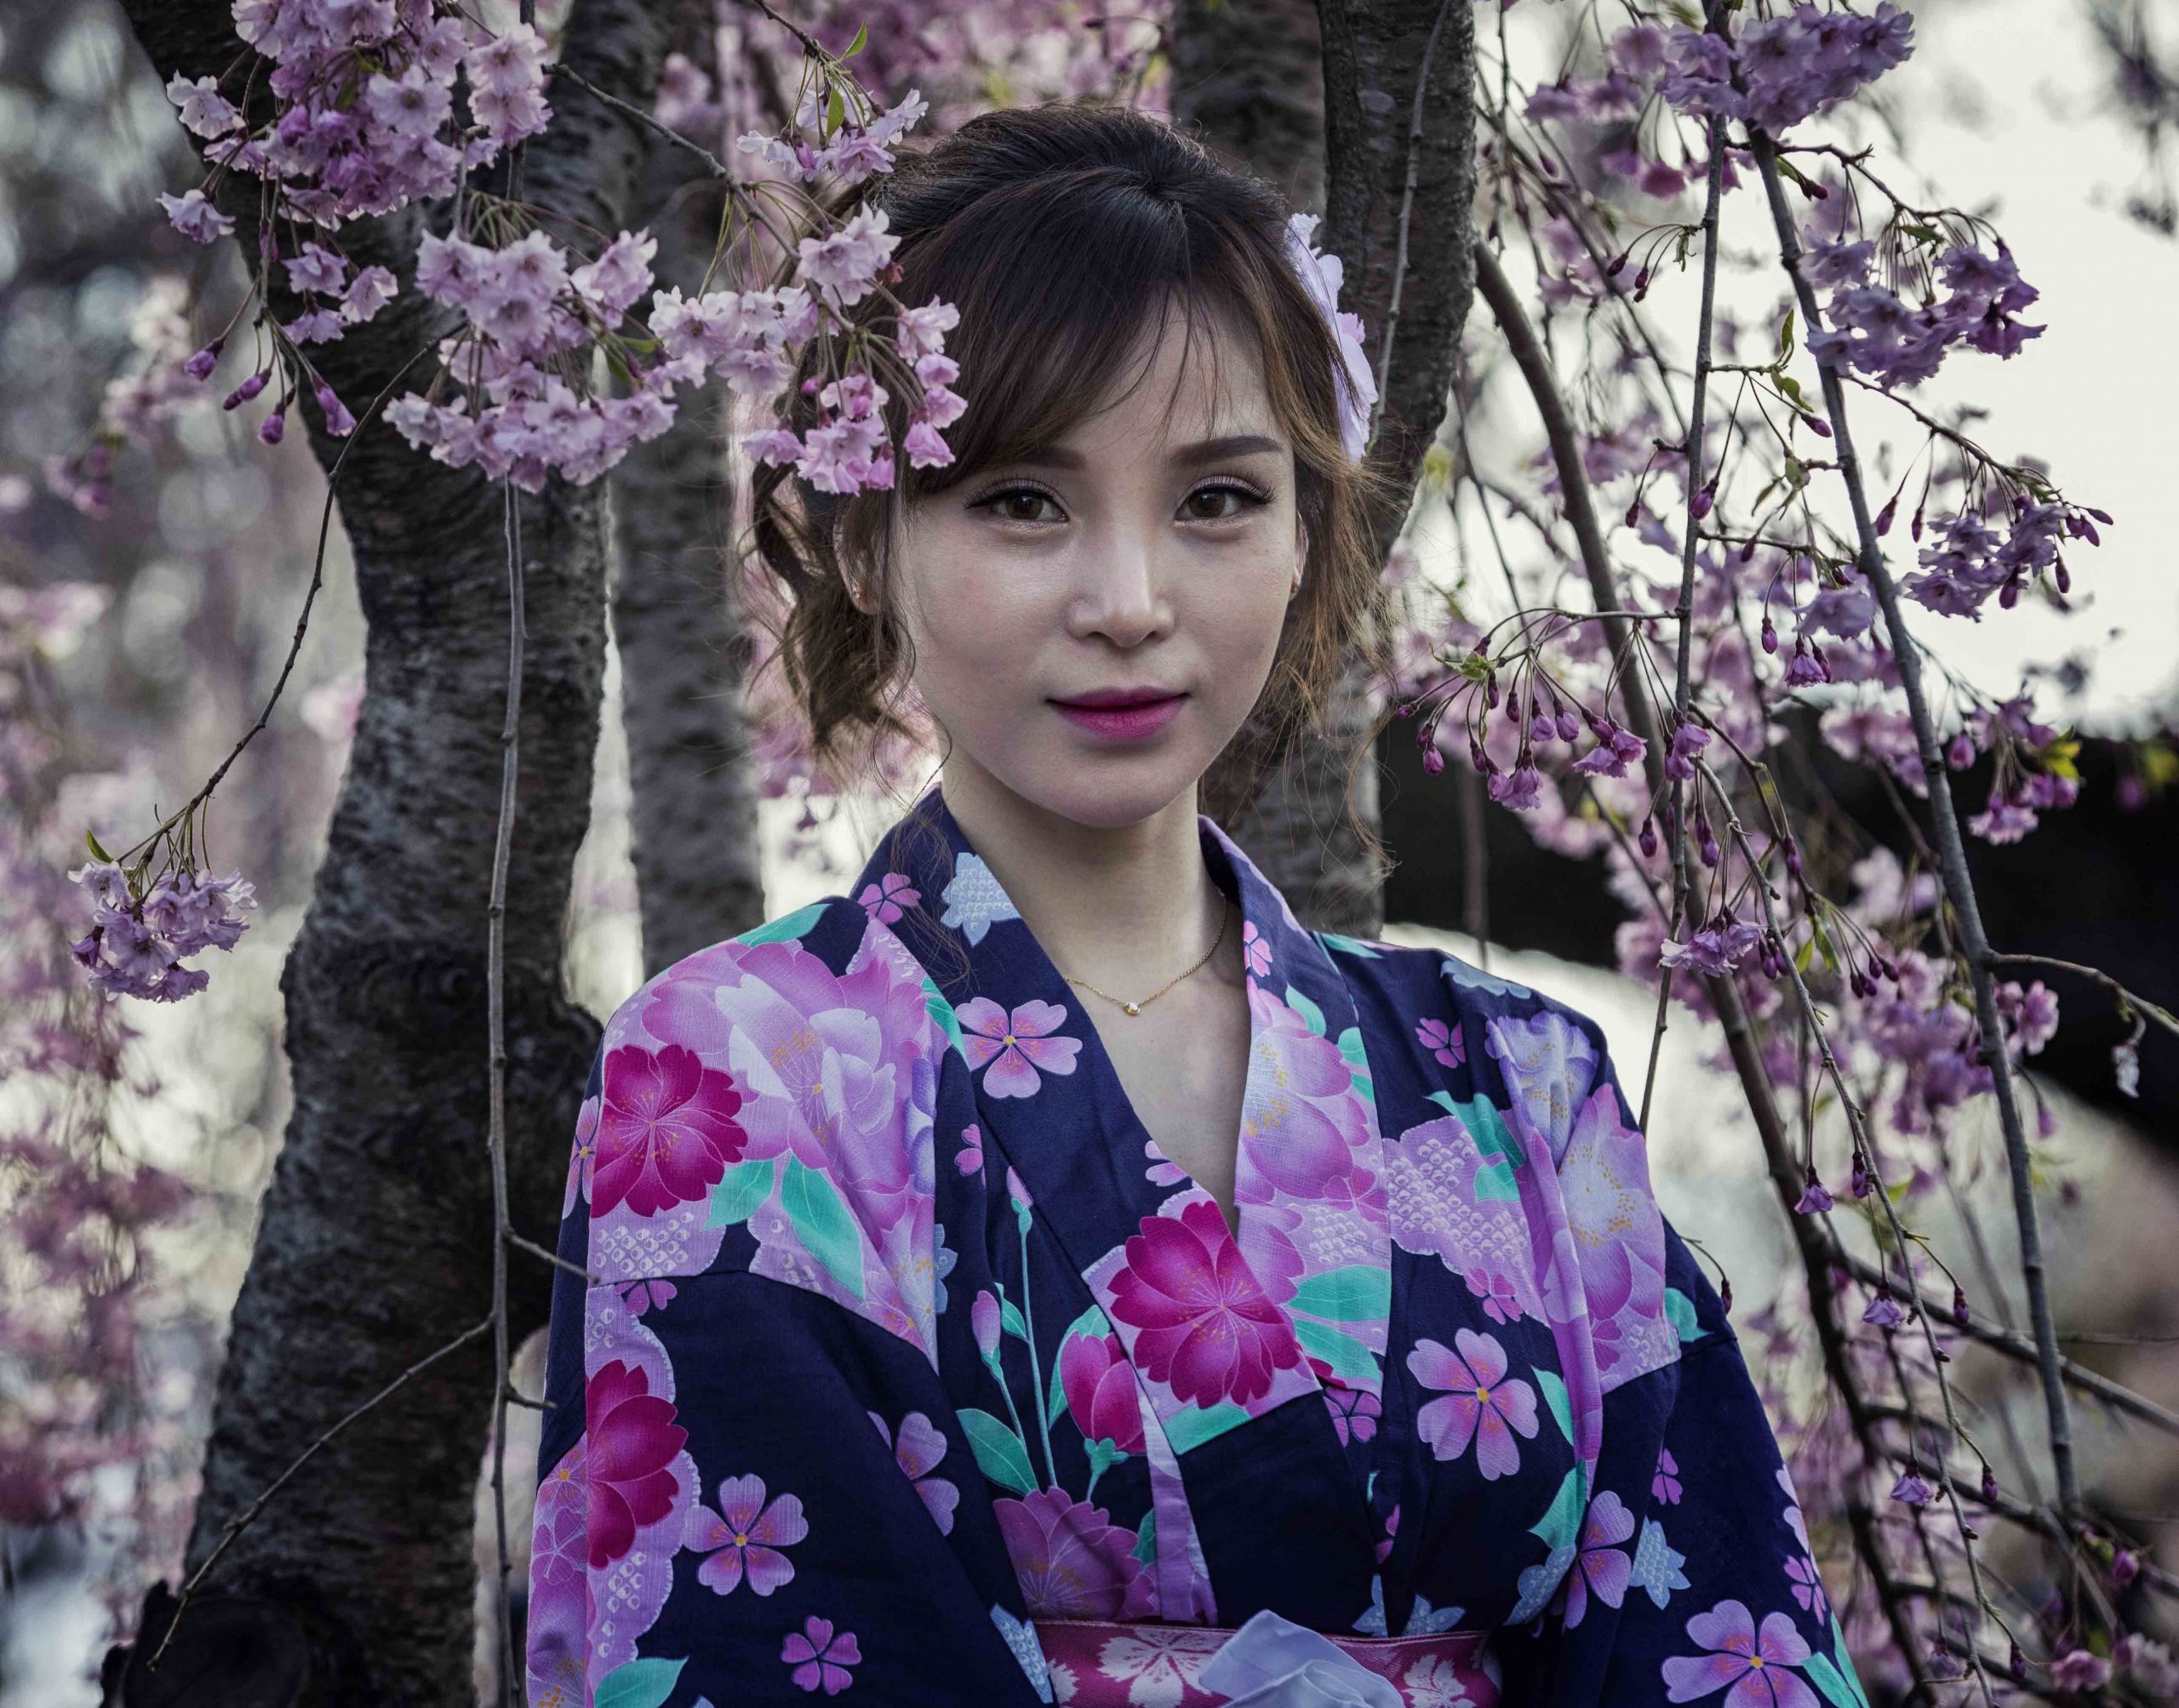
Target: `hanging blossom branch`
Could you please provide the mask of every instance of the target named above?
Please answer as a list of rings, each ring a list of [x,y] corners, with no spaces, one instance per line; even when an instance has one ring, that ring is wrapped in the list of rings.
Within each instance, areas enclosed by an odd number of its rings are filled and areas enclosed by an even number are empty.
[[[1976,1003],[1958,918],[1936,881],[1879,849],[1852,867],[1853,902],[1828,896],[1762,760],[1778,712],[1816,698],[1823,740],[1908,792],[1927,794],[1928,743],[1885,697],[1901,691],[1904,631],[1883,624],[1856,528],[1834,529],[1818,504],[1822,483],[1850,466],[1835,409],[1794,379],[1798,329],[1819,363],[1884,396],[1926,438],[1872,525],[1879,536],[1907,509],[1921,563],[1898,590],[1940,616],[2010,609],[2029,595],[2067,609],[2068,544],[2095,544],[2108,516],[2072,502],[2032,463],[1999,461],[1959,427],[1902,396],[1959,351],[2010,357],[2040,331],[2019,318],[2035,297],[1987,220],[1904,202],[1870,170],[1868,151],[1787,140],[1778,171],[1818,209],[1807,243],[1833,303],[1825,317],[1788,300],[1767,357],[1743,357],[1733,321],[1690,370],[1669,363],[1639,306],[1662,270],[1702,248],[1706,299],[1715,259],[1704,218],[1623,232],[1623,204],[1673,201],[1694,182],[1747,183],[1752,146],[1732,134],[1752,123],[1775,136],[1857,97],[1911,50],[1911,20],[1890,4],[1869,13],[1759,3],[1698,31],[1639,6],[1615,35],[1586,9],[1555,83],[1522,89],[1507,57],[1483,69],[1487,205],[1496,209],[1477,272],[1546,426],[1539,482],[1565,514],[1597,607],[1679,620],[1683,652],[1667,688],[1639,622],[1530,626],[1528,609],[1488,628],[1469,620],[1456,592],[1428,643],[1403,637],[1407,702],[1430,773],[1465,745],[1470,769],[1548,846],[1576,856],[1603,848],[1622,898],[1642,911],[1621,929],[1621,965],[1663,985],[1683,967],[1682,1001],[1721,1024],[1803,1258],[1819,1349],[1862,1451],[1862,1476],[1898,1472],[1879,1522],[1850,1477],[1840,1496],[1907,1675],[1916,1683],[1989,1669],[2023,1683],[2031,1664],[2018,1644],[1994,1658],[1977,1631],[2025,1615],[2042,1632],[2050,1690],[2078,1690],[2126,1671],[2152,1692],[2169,1678],[2169,1656],[2124,1631],[2093,1573],[2131,1547],[2039,1523],[2064,1550],[2074,1595],[1998,1606],[1973,1551],[1970,1491],[1930,1449],[1952,1441],[1977,1457],[1916,1271],[1938,1262],[1909,1220],[1917,1197],[1951,1165],[1946,1136],[1959,1112],[1997,1087],[1990,1065],[2039,1050],[2058,1023],[2050,991],[1999,980]],[[1996,761],[1990,805],[1964,828],[1990,841],[2014,840],[2077,795],[2072,743],[2036,719],[2027,694],[1998,703],[1947,677],[1958,727],[1940,751],[1944,768]],[[1849,1097],[1852,1188],[1885,1263],[1847,1262],[1815,1154],[1816,1113],[1867,1071],[1871,1089]],[[1632,479],[1624,526],[1682,570],[1672,581],[1610,562],[1590,488]],[[1495,250],[1503,220],[1516,223],[1536,259],[1545,324],[1537,336]],[[1571,315],[1587,363],[1571,386],[1601,425],[1582,420],[1553,373],[1553,328]],[[1733,377],[1719,421],[1692,425],[1680,399],[1710,374]],[[1888,1569],[1878,1532],[1896,1524],[1923,1556],[1927,1579]],[[1936,1647],[1925,1672],[1902,1613],[1918,1597],[1936,1611]],[[1800,1088],[1802,1143],[1787,1139],[1770,1087],[1782,1078]],[[1842,1288],[1867,1286],[1862,1333],[1849,1337],[1835,1318]],[[1998,1342],[1958,1288],[1943,1327]],[[1845,825],[1809,843],[1827,869],[1862,833]],[[2145,1022],[2133,1008],[2134,1037],[2115,1059],[2124,1084]],[[1969,1594],[1942,1583],[1952,1554],[1964,1554]],[[1873,1118],[1881,1094],[1890,1122],[1884,1169]],[[1665,796],[1699,777],[1681,823]],[[1676,486],[1681,526],[1667,522],[1659,497]],[[1578,814],[1558,792],[1564,778],[1581,784]],[[1657,729],[1650,688],[1677,714]],[[1593,33],[1596,74],[1575,75]],[[1679,910],[1657,894],[1669,871]],[[1487,522],[1492,483],[1475,479]]]

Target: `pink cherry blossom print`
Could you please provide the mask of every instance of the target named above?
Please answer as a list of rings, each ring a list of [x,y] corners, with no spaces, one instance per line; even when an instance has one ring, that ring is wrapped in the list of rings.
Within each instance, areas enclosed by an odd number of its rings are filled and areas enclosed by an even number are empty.
[[[854,1682],[849,1669],[861,1661],[855,1634],[846,1631],[836,1632],[832,1622],[813,1614],[805,1619],[802,1631],[792,1633],[784,1640],[781,1659],[790,1666],[792,1682],[805,1691],[815,1692],[821,1688],[827,1695],[838,1695]]]
[[[1145,1171],[1146,1179],[1152,1185],[1165,1186],[1179,1185],[1187,1179],[1184,1170],[1164,1157],[1152,1138],[1146,1141],[1144,1148],[1148,1164]]]
[[[1367,1442],[1375,1437],[1382,1406],[1377,1396],[1368,1390],[1348,1385],[1332,1374],[1330,1365],[1313,1357],[1310,1364],[1316,1370],[1341,1446],[1352,1441]]]
[[[680,1488],[669,1466],[687,1442],[687,1431],[675,1424],[673,1403],[651,1393],[646,1372],[615,1359],[589,1377],[585,1393],[587,1443],[589,1565],[598,1570],[630,1553],[638,1528],[666,1517]]]
[[[1423,1048],[1431,1052],[1435,1060],[1448,1068],[1457,1067],[1466,1061],[1467,1051],[1461,1027],[1458,1024],[1450,1027],[1441,1020],[1433,1017],[1421,1020],[1416,1026],[1416,1037]]]
[[[1653,1477],[1651,1492],[1653,1499],[1667,1505],[1678,1504],[1682,1497],[1683,1487],[1679,1476],[1679,1468],[1670,1448],[1661,1447],[1657,1467]]]
[[[987,1094],[996,1098],[1032,1096],[1043,1083],[1038,1071],[1062,1076],[1074,1072],[1079,1040],[1052,1035],[1068,1013],[1065,1006],[1034,1000],[1015,1008],[1010,1014],[987,997],[975,997],[956,1011],[964,1034],[963,1047],[971,1070],[987,1069],[983,1082]]]
[[[1614,1491],[1599,1492],[1591,1504],[1578,1539],[1576,1559],[1568,1575],[1564,1625],[1570,1631],[1585,1618],[1591,1594],[1614,1609],[1621,1605],[1632,1576],[1632,1557],[1619,1546],[1633,1535],[1634,1517]]]
[[[1766,1615],[1759,1635],[1749,1608],[1730,1598],[1687,1621],[1687,1636],[1706,1653],[1697,1656],[1667,1658],[1661,1666],[1670,1702],[1690,1701],[1727,1688],[1724,1708],[1821,1708],[1816,1694],[1791,1669],[1809,1659],[1811,1650],[1784,1613]]]
[[[729,1073],[706,1065],[695,1050],[672,1043],[655,1053],[632,1045],[614,1049],[605,1057],[592,1214],[600,1217],[624,1202],[635,1214],[649,1216],[681,1202],[704,1197],[747,1146],[746,1134],[734,1117],[745,1100]]]
[[[1474,1265],[1464,1271],[1464,1278],[1472,1294],[1482,1300],[1484,1314],[1500,1324],[1518,1320],[1523,1314],[1517,1288],[1509,1275]]]
[[[905,874],[889,871],[878,883],[866,886],[856,899],[867,915],[878,923],[889,926],[900,919],[908,909],[918,905],[922,897]]]
[[[979,1124],[972,1123],[964,1128],[961,1137],[961,1147],[955,1156],[955,1164],[959,1173],[966,1174],[980,1172],[983,1164],[983,1142]]]
[[[1441,1461],[1458,1459],[1475,1443],[1478,1470],[1486,1482],[1515,1473],[1520,1462],[1516,1435],[1531,1439],[1539,1432],[1535,1391],[1524,1380],[1507,1377],[1507,1357],[1496,1337],[1463,1328],[1456,1331],[1456,1352],[1433,1340],[1421,1340],[1407,1357],[1408,1368],[1424,1387],[1451,1391],[1422,1406],[1415,1420],[1418,1432]]]
[[[1244,920],[1243,930],[1243,952],[1247,970],[1257,978],[1268,977],[1272,964],[1272,950],[1268,940],[1258,930],[1254,922]]]
[[[805,1539],[809,1528],[798,1496],[784,1492],[766,1503],[766,1486],[759,1477],[746,1475],[722,1480],[718,1489],[719,1511],[698,1504],[691,1509],[685,1525],[683,1547],[706,1556],[698,1570],[699,1580],[722,1596],[733,1592],[745,1579],[756,1596],[767,1596],[794,1577],[794,1567],[781,1550]]]
[[[1230,1398],[1244,1404],[1268,1392],[1276,1370],[1301,1365],[1303,1355],[1289,1322],[1251,1275],[1215,1202],[1202,1199],[1187,1204],[1177,1216],[1149,1215],[1124,1245],[1125,1265],[1112,1278],[1112,1314],[1139,1330],[1135,1356],[1154,1380],[1167,1382],[1179,1399],[1209,1406]]]
[[[1814,1560],[1804,1556],[1788,1561],[1785,1568],[1795,1601],[1820,1622],[1829,1616],[1827,1598]]]
[[[947,1451],[944,1435],[923,1412],[911,1410],[902,1420],[896,1438],[879,1413],[866,1413],[880,1435],[892,1449],[898,1467],[912,1483],[941,1534],[951,1534],[960,1491],[951,1480],[929,1475],[944,1460]]]
[[[1143,1452],[1145,1441],[1135,1371],[1116,1335],[1084,1335],[1071,1337],[1061,1349],[1059,1362],[1060,1382],[1070,1412],[1086,1442],[1109,1441],[1119,1450],[1131,1454]]]
[[[598,1134],[602,1113],[602,1098],[595,1096],[586,1099],[580,1110],[570,1157],[570,1164],[560,1214],[563,1220],[572,1210],[579,1197],[587,1197],[592,1190],[592,1178],[595,1160]]]
[[[994,1502],[995,1514],[1030,1615],[1033,1618],[1111,1619],[1136,1619],[1148,1614],[1152,1597],[1152,1579],[1132,1552],[1137,1539],[1133,1531],[1110,1523],[1107,1511],[1074,1500],[1064,1490],[1049,1488],[1019,1499],[1006,1498]]]

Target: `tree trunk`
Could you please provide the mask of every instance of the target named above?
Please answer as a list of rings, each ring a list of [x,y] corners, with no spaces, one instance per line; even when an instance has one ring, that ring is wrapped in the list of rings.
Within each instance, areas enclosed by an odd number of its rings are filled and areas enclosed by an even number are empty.
[[[615,546],[613,614],[632,791],[632,851],[640,900],[643,967],[648,977],[693,951],[755,927],[766,918],[759,859],[752,719],[743,687],[752,660],[730,546],[735,511],[728,477],[726,389],[717,382],[683,391],[675,425],[656,441],[636,446],[614,476]],[[684,149],[655,139],[643,176],[642,209],[659,245],[654,268],[660,285],[695,294],[713,251],[721,200]]]
[[[1321,191],[1325,217],[1316,242],[1346,264],[1341,306],[1362,315],[1374,371],[1388,323],[1393,335],[1372,456],[1394,477],[1398,500],[1373,520],[1380,559],[1396,539],[1426,450],[1442,420],[1472,293],[1473,19],[1469,0],[1320,0],[1313,10],[1318,55],[1307,55],[1293,0],[1275,0],[1271,12],[1222,0],[1183,0],[1174,22],[1174,115],[1219,153],[1282,185],[1298,211],[1313,210]],[[1377,835],[1379,802],[1370,683],[1357,659],[1341,675],[1321,722],[1233,820],[1232,832],[1311,928],[1373,936],[1383,924],[1382,877],[1369,842]],[[1420,95],[1420,138],[1411,199],[1408,196],[1410,141]],[[1322,174],[1290,163],[1323,161]],[[1211,779],[1206,795],[1231,795]]]
[[[345,1414],[489,1314],[495,1221],[486,1147],[486,916],[500,780],[509,604],[500,488],[433,462],[375,422],[360,430],[340,478],[340,507],[368,627],[365,698],[311,905],[282,979],[295,1105],[232,1325],[185,1571],[194,1571],[260,1493]],[[129,1703],[466,1704],[472,1698],[473,1501],[495,1397],[489,1334],[433,1364],[320,1450],[232,1542],[186,1610],[157,1673],[145,1671],[172,1602],[154,1588],[134,1652],[108,1655],[109,1694]],[[510,1210],[518,1230],[549,1245],[596,1024],[563,997],[560,960],[572,863],[586,824],[603,672],[605,566],[602,493],[557,483],[522,502],[528,625],[518,814],[505,928]],[[644,146],[635,124],[563,83],[551,129],[528,146],[528,197],[562,216],[555,232],[620,225]],[[641,0],[576,0],[563,57],[591,82],[641,106],[650,100],[666,33]],[[323,351],[322,369],[356,413],[443,329],[443,312],[407,288],[386,312]],[[161,77],[219,73],[238,51],[226,0],[125,0],[134,29]],[[408,274],[424,215],[415,209],[343,231],[351,255]],[[508,1315],[516,1340],[547,1317],[549,1270],[518,1252]],[[231,180],[231,211],[255,265],[255,180]],[[306,404],[314,449],[329,467],[340,448]]]

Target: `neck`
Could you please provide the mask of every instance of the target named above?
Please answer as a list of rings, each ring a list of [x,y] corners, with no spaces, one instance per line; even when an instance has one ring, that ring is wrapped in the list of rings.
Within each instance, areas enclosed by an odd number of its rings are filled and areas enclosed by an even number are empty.
[[[1108,827],[1088,826],[1030,803],[974,765],[949,763],[941,774],[945,804],[1058,969],[1125,998],[1137,999],[1189,968],[1210,949],[1220,929],[1227,898],[1210,877],[1200,845],[1196,786],[1136,823]],[[1227,918],[1227,936],[1238,940],[1238,927]]]

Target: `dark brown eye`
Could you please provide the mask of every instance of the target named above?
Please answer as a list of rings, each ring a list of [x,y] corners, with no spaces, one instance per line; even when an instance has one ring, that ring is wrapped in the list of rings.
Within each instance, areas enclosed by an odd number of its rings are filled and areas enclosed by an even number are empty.
[[[1251,508],[1259,508],[1268,503],[1268,499],[1250,488],[1232,481],[1205,485],[1191,493],[1187,503],[1191,506],[1205,498],[1215,500],[1230,495],[1236,501],[1233,508],[1207,514],[1198,511],[1191,518],[1197,521],[1218,522],[1236,520]]]
[[[988,510],[999,520],[1022,524],[1035,524],[1042,520],[1034,509],[1038,504],[1055,504],[1050,494],[1038,488],[1025,486],[1013,486],[1002,488],[980,499],[969,506],[971,510]],[[1011,507],[1026,505],[1027,510]]]

